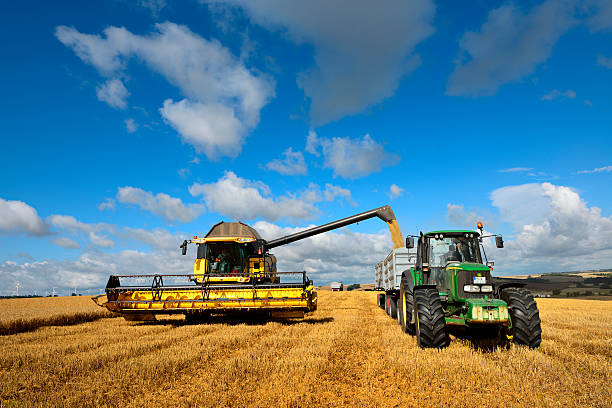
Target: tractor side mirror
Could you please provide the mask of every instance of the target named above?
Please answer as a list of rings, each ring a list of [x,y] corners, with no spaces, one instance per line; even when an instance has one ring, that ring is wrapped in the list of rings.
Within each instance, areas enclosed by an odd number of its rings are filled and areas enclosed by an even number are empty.
[[[504,246],[504,244],[502,236],[496,236],[496,247],[499,248],[503,248]]]
[[[187,251],[187,242],[186,239],[180,247],[182,250],[182,255],[186,255]]]
[[[406,248],[410,249],[413,248],[414,248],[414,238],[412,237],[406,237]]]

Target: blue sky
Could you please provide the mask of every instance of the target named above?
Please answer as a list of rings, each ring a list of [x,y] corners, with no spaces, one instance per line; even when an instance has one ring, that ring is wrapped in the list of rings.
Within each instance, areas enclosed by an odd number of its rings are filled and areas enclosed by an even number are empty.
[[[503,251],[492,251],[498,275],[612,266],[612,141],[611,103],[612,67],[612,2],[600,0],[566,1],[479,1],[459,5],[431,1],[394,2],[374,8],[367,1],[310,5],[289,2],[117,0],[104,2],[24,2],[1,6],[0,23],[2,50],[2,148],[0,200],[0,294],[11,294],[19,281],[23,291],[43,293],[54,287],[65,292],[76,286],[82,292],[101,290],[109,273],[189,272],[193,253],[181,258],[175,245],[190,236],[204,233],[219,220],[241,220],[254,225],[267,239],[390,203],[405,234],[436,228],[471,227],[482,218],[488,231],[503,233],[507,244]],[[348,283],[372,281],[372,266],[392,248],[384,223],[373,220],[276,250],[281,270],[307,270],[318,284],[340,279]]]

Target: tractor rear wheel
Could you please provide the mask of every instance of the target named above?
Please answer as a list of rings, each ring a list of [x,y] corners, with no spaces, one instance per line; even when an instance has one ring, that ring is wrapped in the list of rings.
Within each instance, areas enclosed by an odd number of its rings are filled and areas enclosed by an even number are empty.
[[[415,324],[410,323],[412,322],[413,304],[414,302],[412,293],[409,289],[407,281],[402,281],[400,289],[400,296],[398,300],[402,307],[401,325],[404,332],[414,336],[415,332]]]
[[[418,346],[422,348],[443,348],[448,345],[445,321],[443,310],[438,291],[432,288],[414,289],[414,306],[416,314],[416,333]]]
[[[387,315],[390,315],[390,307],[389,303],[390,301],[390,297],[386,296],[385,297],[385,304],[384,302],[385,307],[384,308]]]
[[[390,308],[389,306],[390,312],[389,314],[391,318],[396,319],[397,317],[397,304],[395,299],[391,298],[390,298],[389,302],[390,304]]]
[[[512,327],[507,334],[511,335],[515,344],[527,346],[530,348],[538,348],[541,343],[541,322],[537,305],[532,295],[528,290],[521,288],[506,288],[501,291],[501,298],[507,303],[511,320]]]

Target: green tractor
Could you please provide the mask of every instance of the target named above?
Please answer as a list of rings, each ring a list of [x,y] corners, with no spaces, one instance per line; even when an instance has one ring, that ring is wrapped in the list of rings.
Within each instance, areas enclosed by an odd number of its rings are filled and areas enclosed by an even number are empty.
[[[472,339],[478,338],[487,340],[490,345],[506,347],[510,342],[531,348],[539,348],[541,341],[541,323],[536,302],[530,292],[524,288],[524,284],[516,283],[493,285],[491,278],[492,262],[487,262],[482,239],[495,236],[497,248],[503,248],[503,238],[498,235],[482,236],[482,224],[478,223],[479,232],[470,230],[434,231],[406,238],[406,248],[414,248],[414,238],[418,238],[416,264],[402,273],[397,302],[398,322],[406,333],[416,335],[418,345],[422,348],[443,348],[449,344],[449,333],[459,336],[466,335]]]

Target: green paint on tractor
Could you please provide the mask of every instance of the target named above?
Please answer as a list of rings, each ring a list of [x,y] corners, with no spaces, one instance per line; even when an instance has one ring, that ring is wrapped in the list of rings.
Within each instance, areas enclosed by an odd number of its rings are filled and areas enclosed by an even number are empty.
[[[442,348],[448,346],[449,334],[459,333],[473,337],[484,336],[488,340],[497,339],[500,346],[508,345],[509,341],[535,349],[541,344],[541,331],[539,313],[532,295],[519,284],[493,285],[491,278],[493,263],[487,262],[482,239],[495,237],[497,248],[503,248],[503,240],[499,235],[482,236],[482,224],[479,224],[480,233],[472,230],[438,230],[417,236],[416,264],[410,269],[403,271],[399,294],[387,294],[397,306],[399,323],[405,332],[416,335],[419,346],[426,348]],[[414,239],[410,237],[406,239],[406,248],[414,248]]]

